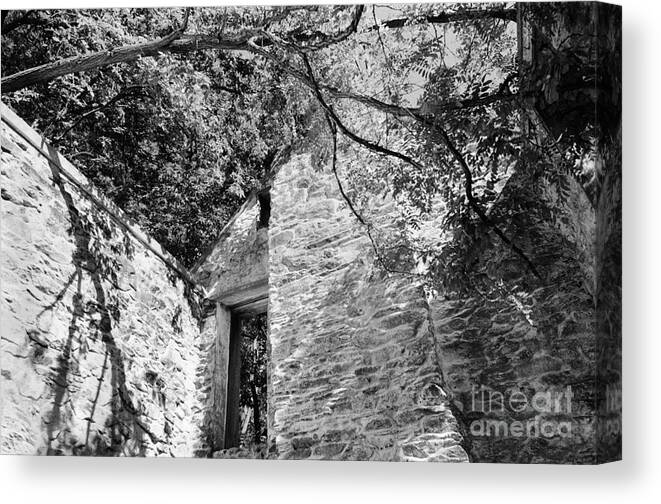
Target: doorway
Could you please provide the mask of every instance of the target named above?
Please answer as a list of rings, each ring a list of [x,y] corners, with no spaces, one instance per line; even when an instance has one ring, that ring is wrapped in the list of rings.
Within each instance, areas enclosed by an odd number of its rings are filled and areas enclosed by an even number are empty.
[[[225,449],[236,448],[257,454],[264,453],[267,439],[267,374],[268,366],[267,313],[255,314],[233,314],[230,333],[229,366],[227,389],[226,423],[225,430]]]

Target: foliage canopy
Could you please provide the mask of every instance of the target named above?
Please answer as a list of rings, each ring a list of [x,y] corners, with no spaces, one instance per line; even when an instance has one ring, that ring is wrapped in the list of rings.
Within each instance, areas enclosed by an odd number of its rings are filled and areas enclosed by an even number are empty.
[[[365,225],[378,253],[379,237],[369,214],[369,199],[376,191],[391,192],[399,204],[401,239],[416,258],[418,271],[435,275],[434,282],[455,287],[447,271],[465,271],[473,257],[465,252],[477,240],[501,239],[533,267],[524,254],[485,213],[522,156],[515,10],[512,4],[410,4],[367,6],[226,7],[222,8],[2,11],[3,83],[27,70],[59,61],[81,62],[80,58],[113,56],[128,46],[131,57],[120,63],[44,78],[2,97],[47,136],[99,186],[171,252],[186,264],[191,266],[252,189],[258,187],[281,148],[304,143],[324,163],[331,163],[344,182],[357,218]],[[428,229],[429,214],[440,210],[443,218],[435,229]],[[157,51],[143,48],[160,40]],[[387,257],[380,262],[388,270]]]

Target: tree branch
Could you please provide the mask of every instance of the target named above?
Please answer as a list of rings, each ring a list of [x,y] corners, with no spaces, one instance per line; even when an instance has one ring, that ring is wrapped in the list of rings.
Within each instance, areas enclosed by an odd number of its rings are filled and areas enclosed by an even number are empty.
[[[300,53],[312,84],[314,93],[319,103],[342,133],[357,143],[377,153],[399,159],[419,169],[423,169],[423,166],[415,160],[408,156],[399,152],[391,150],[376,143],[363,138],[352,132],[342,123],[330,105],[324,99],[314,77],[313,71],[306,55],[302,52]]]
[[[475,98],[471,97],[466,99],[454,100],[438,103],[424,103],[419,109],[414,109],[417,113],[429,116],[455,110],[463,110],[492,104],[497,102],[510,101],[514,101],[518,99],[518,95],[507,91],[499,91],[492,94]]]
[[[493,94],[479,98],[469,98],[461,100],[456,100],[435,104],[425,104],[421,107],[404,107],[384,102],[372,97],[351,92],[343,91],[333,86],[321,83],[316,83],[319,87],[330,94],[335,98],[342,99],[347,99],[358,102],[370,107],[395,116],[404,117],[413,117],[421,121],[431,121],[434,114],[456,110],[463,110],[491,104],[500,101],[515,101],[519,96],[508,91],[500,89]],[[261,47],[249,41],[249,50],[270,60],[284,71],[314,91],[314,85],[308,75],[291,67]],[[302,52],[295,47],[282,44],[286,48],[292,48],[298,52]]]
[[[347,204],[349,208],[360,224],[366,228],[367,235],[369,239],[376,258],[385,270],[390,273],[399,274],[409,276],[419,276],[407,271],[398,270],[391,268],[381,254],[372,233],[373,227],[371,223],[367,222],[357,210],[348,195],[345,191],[337,170],[337,128],[331,117],[326,112],[325,116],[332,136],[333,145],[332,154],[332,170],[339,190],[342,197]]]
[[[364,11],[364,5],[357,5],[350,23],[346,28],[333,35],[328,35],[318,32],[309,35],[307,34],[298,34],[294,39],[295,42],[302,42],[304,37],[310,37],[310,40],[314,40],[314,38],[321,38],[321,42],[312,43],[301,46],[299,44],[299,49],[304,50],[320,50],[341,42],[347,39],[352,34],[356,32],[362,15]]]
[[[2,92],[12,92],[38,83],[47,82],[59,77],[73,73],[83,72],[114,64],[132,62],[144,57],[152,57],[162,53],[186,54],[195,51],[208,49],[238,51],[243,50],[250,50],[251,46],[266,47],[273,44],[272,40],[261,28],[243,31],[236,35],[224,38],[210,35],[182,35],[188,24],[190,8],[187,8],[182,25],[164,38],[154,41],[122,47],[81,56],[76,56],[30,68],[1,79]],[[292,33],[287,37],[300,44],[316,40],[313,44],[300,47],[305,50],[318,50],[342,41],[356,31],[364,8],[363,6],[358,6],[348,27],[334,35],[328,36],[318,33]],[[318,40],[327,36],[326,40]]]
[[[190,9],[186,9],[184,24],[162,39],[81,56],[76,56],[30,68],[1,79],[2,92],[13,92],[38,83],[48,82],[56,78],[73,73],[83,72],[114,64],[132,62],[144,57],[154,57],[161,53],[186,54],[190,52],[209,49],[234,51],[249,50],[255,47],[264,48],[273,45],[273,41],[261,28],[244,31],[234,36],[225,37],[205,34],[184,36]],[[384,21],[379,25],[391,28],[400,28],[411,22],[415,24],[426,23],[443,23],[474,19],[484,19],[493,18],[515,20],[515,10],[470,10],[462,12],[437,14],[414,20],[404,18]],[[350,24],[342,31],[330,36],[315,32],[298,33],[294,30],[282,38],[297,43],[301,49],[310,51],[322,49],[344,40],[356,31],[365,7],[357,6]],[[377,30],[376,25],[366,31]],[[308,44],[311,40],[316,42]]]
[[[517,13],[516,9],[468,9],[468,10],[453,12],[444,12],[416,18],[405,17],[386,20],[367,28],[367,31],[374,31],[381,27],[392,28],[390,29],[400,28],[414,24],[422,24],[426,23],[433,24],[443,24],[455,22],[476,20],[481,19],[500,19],[502,20],[516,22],[517,18]]]
[[[49,81],[60,76],[94,69],[113,64],[133,61],[146,56],[154,56],[163,51],[181,36],[187,27],[190,9],[187,7],[183,23],[168,35],[156,41],[126,46],[113,50],[103,51],[84,56],[77,56],[46,64],[19,72],[1,79],[0,84],[3,92],[12,92],[37,83]]]
[[[483,223],[488,227],[514,252],[521,257],[535,277],[541,280],[541,276],[530,259],[497,225],[488,215],[474,195],[472,190],[473,184],[472,173],[462,154],[453,143],[446,131],[434,122],[433,128],[440,136],[444,144],[461,167],[464,177],[464,187],[465,193],[469,206],[478,216]]]
[[[439,134],[443,142],[460,166],[464,175],[465,185],[464,184],[465,193],[469,206],[486,226],[491,229],[513,251],[522,258],[532,273],[541,280],[540,275],[532,262],[522,250],[491,220],[474,195],[472,190],[473,182],[472,174],[468,165],[460,151],[456,148],[445,130],[439,126],[436,122],[418,115],[411,115],[418,120],[430,127]],[[311,66],[307,57],[304,53],[300,53],[313,86],[315,95],[318,101],[335,125],[349,138],[375,152],[397,158],[419,169],[424,169],[421,164],[408,156],[386,148],[362,138],[347,129],[342,123],[331,107],[326,103],[316,82]]]

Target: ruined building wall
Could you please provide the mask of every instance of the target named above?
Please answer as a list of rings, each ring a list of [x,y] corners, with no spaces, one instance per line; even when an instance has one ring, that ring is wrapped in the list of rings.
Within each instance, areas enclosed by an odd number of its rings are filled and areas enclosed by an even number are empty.
[[[204,385],[196,381],[198,324],[192,312],[187,285],[173,268],[177,262],[134,226],[123,227],[129,220],[109,202],[95,192],[84,177],[3,104],[2,145],[1,257],[2,306],[0,447],[1,453],[190,456],[198,442],[198,430],[193,421],[196,411],[194,391]],[[76,184],[86,187],[104,207],[100,206]],[[54,160],[49,161],[28,139]],[[27,139],[8,126],[9,120]],[[77,184],[68,179],[65,172],[72,175]]]
[[[345,203],[329,168],[314,169],[309,154],[294,157],[278,171],[271,189],[271,219],[269,229],[269,335],[272,363],[269,433],[280,458],[358,460],[467,461],[458,426],[447,402],[434,348],[427,303],[422,289],[407,277],[383,272],[376,264],[366,232]],[[384,222],[395,215],[394,204],[387,198],[373,197],[370,212]]]
[[[251,194],[241,208],[220,233],[216,243],[192,269],[196,281],[206,289],[206,298],[221,300],[227,305],[239,305],[249,293],[247,301],[258,297],[267,289],[268,277],[268,236],[266,226],[259,226],[260,205],[256,194]]]
[[[560,202],[552,187],[513,176],[492,211],[511,238],[529,254],[544,280],[537,279],[510,248],[497,243],[482,251],[481,266],[496,281],[503,279],[502,291],[485,298],[477,290],[452,298],[443,293],[429,300],[414,278],[382,270],[364,227],[348,208],[328,167],[313,167],[311,156],[302,154],[280,167],[270,185],[271,217],[268,229],[258,229],[259,207],[251,200],[228,226],[225,235],[194,272],[214,302],[221,300],[221,308],[209,314],[209,355],[227,369],[230,322],[240,292],[251,292],[251,286],[267,283],[270,356],[268,406],[270,451],[272,457],[303,459],[398,460],[485,461],[578,463],[595,461],[594,413],[595,317],[592,299],[594,212],[579,185],[570,182],[570,194]],[[382,232],[395,220],[397,210],[389,197],[373,196],[366,210]],[[538,208],[543,200],[556,210],[533,222],[508,218],[497,213],[520,205]],[[521,392],[531,402],[525,408],[482,403],[474,391],[500,392],[507,401],[513,392]],[[561,410],[539,415],[531,401],[538,392],[565,393]],[[506,421],[508,432],[489,436],[475,429],[474,421]],[[210,380],[209,399],[225,406],[224,377]],[[224,429],[222,417],[210,418],[209,430],[217,448]],[[532,432],[510,433],[513,422],[537,422]],[[552,420],[555,432],[540,432],[542,420]],[[569,421],[570,433],[557,432]],[[209,366],[210,376],[220,368]]]
[[[494,289],[484,293],[475,289],[469,296],[440,296],[430,302],[437,348],[452,401],[465,428],[471,460],[475,462],[593,464],[596,460],[595,417],[595,313],[593,299],[593,267],[592,242],[594,238],[595,214],[580,187],[572,183],[572,192],[564,204],[552,203],[560,209],[559,215],[540,221],[499,219],[507,233],[532,261],[541,277],[537,278],[508,246],[498,243],[481,252],[477,266]],[[544,208],[544,198],[549,196],[542,183],[530,194],[525,185],[519,185],[516,174],[502,193],[500,202],[503,208],[513,208],[531,198],[537,207]]]
[[[526,114],[530,133],[543,142],[591,131],[599,136],[600,146],[584,160],[584,173],[597,172],[581,180],[583,188],[571,176],[562,177],[563,194],[541,177],[529,179],[538,167],[522,164],[516,176],[510,181],[493,211],[499,223],[535,264],[542,278],[538,278],[503,244],[482,251],[477,262],[483,277],[500,281],[495,292],[475,293],[471,298],[437,299],[431,302],[437,346],[453,403],[466,430],[471,461],[553,463],[592,463],[618,459],[621,455],[620,419],[621,319],[621,190],[619,66],[621,12],[618,6],[594,3],[566,4],[554,12],[553,30],[531,30],[525,22],[518,23],[524,80],[521,85],[528,97]],[[590,61],[572,56],[572,51],[589,55]],[[573,64],[557,65],[562,56]],[[513,208],[512,219],[503,211]],[[584,74],[584,82],[574,80]],[[538,8],[527,4],[525,10]]]
[[[208,456],[225,448],[228,377],[230,370],[230,342],[232,330],[232,321],[239,317],[266,311],[266,299],[268,291],[268,229],[259,226],[260,208],[256,194],[251,194],[244,205],[223,229],[216,244],[206,253],[192,270],[196,282],[205,289],[204,316],[203,327],[199,341],[200,361],[200,371],[204,385],[198,399],[203,417],[196,423],[201,426],[204,443],[198,447],[198,456]]]
[[[303,459],[467,461],[458,427],[446,400],[429,324],[429,311],[422,288],[407,277],[385,274],[376,264],[367,234],[343,200],[330,169],[313,168],[310,155],[296,155],[278,169],[270,183],[270,221],[267,228],[259,227],[261,204],[253,194],[221,234],[220,240],[192,272],[206,291],[210,309],[202,339],[206,341],[208,361],[221,364],[207,366],[208,377],[225,375],[212,380],[205,401],[225,407],[230,394],[226,381],[228,365],[232,323],[235,318],[268,310],[269,371],[268,376],[268,415],[269,457]],[[223,448],[225,429],[223,414],[207,418],[208,452]],[[396,209],[389,199],[375,200],[370,212],[381,223],[392,221]],[[215,456],[227,456],[221,450]]]
[[[596,378],[598,360],[596,331],[599,314],[595,309],[596,268],[595,257],[603,252],[603,245],[595,241],[596,224],[600,217],[589,186],[582,187],[571,175],[563,175],[554,183],[539,175],[540,167],[523,159],[491,212],[515,244],[527,254],[539,273],[539,279],[510,248],[500,243],[481,251],[476,262],[478,270],[492,288],[485,293],[474,290],[469,297],[446,299],[442,296],[431,302],[437,346],[453,403],[465,428],[471,460],[481,462],[555,463],[577,464],[598,462]],[[582,4],[576,8],[568,7],[556,21],[557,32],[548,33],[533,30],[525,23],[519,23],[520,47],[525,77],[522,87],[528,91],[523,126],[533,138],[542,143],[566,134],[568,126],[580,128],[594,119],[593,87],[561,93],[564,75],[554,75],[554,82],[549,82],[553,61],[539,48],[546,44],[559,44],[578,34],[590,43],[588,24],[579,22],[577,32],[565,21],[578,10],[579,19],[592,20],[593,4]],[[580,110],[581,121],[567,110]]]
[[[270,183],[270,222],[264,227],[258,195],[251,196],[192,274],[204,294],[199,327],[183,268],[92,189],[77,170],[44,144],[39,136],[3,107],[2,111],[34,145],[2,123],[2,234],[1,451],[7,453],[170,455],[212,455],[225,447],[231,344],[235,318],[268,311],[269,340],[268,413],[269,453],[271,457],[307,459],[583,463],[618,458],[619,433],[598,424],[597,404],[605,421],[619,419],[606,386],[619,380],[620,294],[620,158],[606,159],[606,173],[596,211],[579,185],[569,178],[569,192],[562,197],[547,183],[525,179],[532,175],[521,169],[510,179],[490,213],[506,233],[531,259],[541,277],[535,276],[511,249],[496,240],[475,255],[489,291],[477,289],[460,295],[442,292],[430,299],[412,277],[383,271],[364,227],[343,200],[330,167],[314,167],[311,155],[297,154],[278,169]],[[370,216],[381,231],[398,219],[392,199],[374,195],[367,204]],[[613,449],[598,455],[598,437],[613,439]],[[598,362],[611,362],[608,375],[596,376]],[[393,259],[404,270],[411,267],[405,256]]]

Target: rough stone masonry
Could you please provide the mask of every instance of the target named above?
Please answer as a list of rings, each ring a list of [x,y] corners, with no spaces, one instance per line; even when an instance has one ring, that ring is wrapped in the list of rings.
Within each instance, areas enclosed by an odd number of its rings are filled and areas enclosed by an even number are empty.
[[[0,443],[2,453],[32,454],[192,456],[198,437],[194,422],[196,381],[198,324],[191,310],[192,299],[185,281],[161,257],[174,265],[174,259],[130,224],[127,218],[108,201],[96,193],[84,177],[3,104],[2,109],[2,234],[0,243],[2,259],[2,344],[1,348],[2,400]]]
[[[592,274],[582,266],[590,245],[594,214],[576,189],[561,221],[577,224],[551,226],[540,237],[537,259],[556,278],[551,289],[521,290],[519,297],[486,303],[478,299],[431,299],[409,278],[384,272],[375,262],[368,237],[343,200],[330,170],[315,168],[309,154],[295,154],[279,168],[270,183],[270,221],[260,227],[260,197],[253,195],[221,234],[221,239],[190,275],[91,187],[81,174],[4,106],[3,121],[2,146],[2,453],[128,455],[207,456],[225,447],[232,318],[267,311],[270,355],[268,419],[269,457],[305,459],[445,461],[594,462],[594,402],[590,392],[594,361],[594,311],[584,287]],[[574,387],[574,410],[561,413],[576,427],[571,436],[482,438],[471,427],[473,421],[495,412],[471,410],[471,387],[486,384],[504,393],[509,387],[534,392]],[[395,210],[391,198],[372,198],[370,212],[385,227]],[[536,410],[529,404],[527,409],[494,416],[508,422],[536,417]],[[503,249],[491,258],[495,268],[513,269],[511,253]],[[200,311],[192,282],[203,288],[206,298]],[[520,195],[513,180],[509,195]]]
[[[226,293],[219,293],[220,309],[232,311],[241,294],[268,280],[268,327],[271,365],[269,384],[269,431],[272,452],[282,458],[309,459],[467,461],[467,454],[461,445],[462,437],[449,405],[435,351],[429,309],[422,287],[406,277],[399,277],[380,271],[374,260],[369,239],[342,198],[331,171],[314,169],[310,155],[295,155],[279,169],[270,186],[271,217],[268,229],[268,247],[258,247],[263,241],[256,229],[257,205],[247,205],[228,233],[195,272],[197,279],[214,293],[216,285],[223,285]],[[395,213],[394,203],[387,198],[375,202],[371,211],[385,221]],[[253,264],[225,260],[229,250],[246,259],[249,250],[262,250],[261,257],[255,255]],[[251,272],[264,273],[264,264],[268,267],[268,279],[256,280]]]
[[[197,302],[185,271],[163,250],[131,224],[125,215],[92,189],[84,177],[7,108],[3,107],[2,160],[2,321],[2,453],[179,456],[211,454],[224,432],[227,358],[228,319],[220,302],[209,318],[196,321]],[[269,418],[276,456],[296,458],[407,460],[467,460],[434,355],[428,308],[421,288],[405,280],[383,277],[369,261],[368,245],[327,174],[314,173],[308,156],[296,156],[282,168],[271,189],[273,215],[268,229],[257,229],[257,204],[246,204],[216,248],[210,281],[198,267],[197,277],[209,297],[230,303],[225,310],[240,312],[226,292],[267,289],[271,352]]]
[[[480,253],[484,275],[502,280],[503,295],[493,299],[479,295],[431,295],[406,275],[389,273],[380,267],[364,228],[346,205],[329,166],[315,166],[309,152],[297,151],[278,166],[263,189],[252,195],[220,234],[218,242],[189,273],[89,184],[79,172],[3,104],[1,195],[2,303],[0,449],[5,454],[214,456],[232,444],[235,433],[237,329],[243,317],[267,312],[269,353],[268,406],[268,458],[460,462],[589,463],[618,459],[621,452],[619,385],[621,365],[621,190],[620,123],[604,121],[602,148],[595,159],[602,167],[602,191],[595,203],[573,179],[562,199],[550,184],[530,184],[523,169],[510,178],[490,211],[531,258],[547,281],[536,280],[507,246],[498,245]],[[554,93],[551,105],[530,110],[531,121],[556,129],[548,110],[593,98],[572,92],[571,96]],[[529,226],[504,214],[513,201],[551,208],[546,219]],[[387,231],[397,211],[391,197],[373,196],[368,209],[377,229]],[[541,49],[524,38],[522,59],[530,63]],[[615,19],[603,13],[590,17],[598,22]]]

